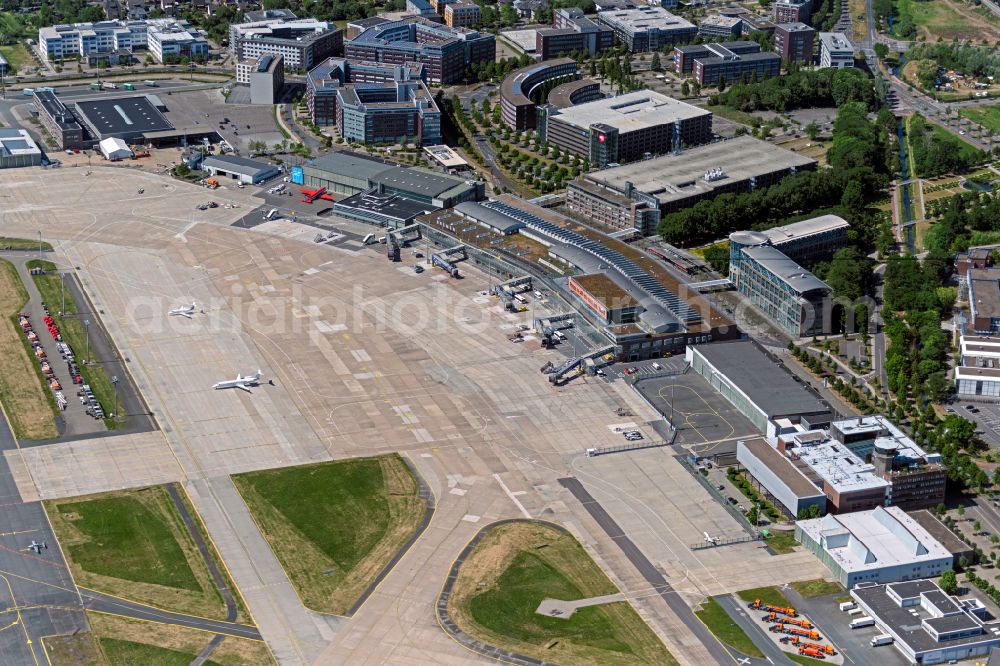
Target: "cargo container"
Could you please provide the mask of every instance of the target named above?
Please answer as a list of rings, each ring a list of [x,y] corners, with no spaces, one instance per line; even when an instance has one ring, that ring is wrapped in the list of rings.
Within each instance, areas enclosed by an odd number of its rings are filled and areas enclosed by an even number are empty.
[[[857,604],[853,601],[844,602],[839,604],[840,611],[849,611],[857,608]]]
[[[852,630],[854,629],[866,627],[875,625],[874,619],[869,616],[863,616],[858,618],[851,621],[849,626]]]
[[[871,639],[870,644],[873,647],[888,645],[892,644],[894,640],[892,636],[887,634],[883,634],[874,637]]]

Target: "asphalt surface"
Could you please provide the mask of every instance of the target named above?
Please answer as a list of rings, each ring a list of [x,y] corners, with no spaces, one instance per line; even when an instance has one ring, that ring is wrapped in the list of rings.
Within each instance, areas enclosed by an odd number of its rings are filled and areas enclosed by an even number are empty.
[[[659,571],[624,533],[620,527],[575,477],[557,479],[559,484],[571,492],[609,537],[614,541],[643,577],[659,594],[671,609],[698,639],[715,660],[716,665],[733,662],[733,657],[703,623],[694,614],[692,610],[667,582]]]
[[[740,627],[760,650],[765,654],[766,660],[747,657],[747,664],[761,664],[769,662],[773,664],[789,664],[794,663],[786,657],[784,653],[769,637],[765,635],[759,624],[749,618],[744,603],[733,595],[727,595],[714,598],[725,611],[733,622]]]
[[[168,611],[108,595],[81,587],[80,593],[88,610],[165,624],[195,629],[225,636],[263,640],[256,627],[228,622],[201,618]]]

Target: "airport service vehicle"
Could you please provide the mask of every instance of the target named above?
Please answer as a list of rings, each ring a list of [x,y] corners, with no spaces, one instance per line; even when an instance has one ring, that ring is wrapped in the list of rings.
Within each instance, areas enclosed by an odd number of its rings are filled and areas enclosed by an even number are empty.
[[[148,87],[157,87],[158,83],[154,80],[147,80],[143,82],[144,85]]]
[[[759,599],[755,599],[754,601],[748,604],[748,608],[778,613],[790,617],[797,617],[798,615],[794,608],[788,607],[779,607],[764,603]]]
[[[424,272],[424,268],[418,265],[414,267],[414,272],[417,274]]]
[[[808,656],[819,660],[825,659],[824,653],[814,648],[806,647],[800,647],[798,651],[799,655]]]
[[[135,89],[135,85],[131,83],[124,83],[122,87],[123,87],[124,90],[129,91],[134,91]]]
[[[27,96],[33,96],[33,95],[35,91],[33,88],[24,88],[22,91],[22,95]]]
[[[93,90],[97,90],[101,89],[101,84],[97,83],[90,83],[87,87]]]
[[[234,380],[222,381],[213,385],[212,389],[223,389],[236,388],[252,393],[249,387],[258,386],[262,377],[262,372],[259,368],[258,371],[252,375],[244,377],[239,374]]]
[[[874,619],[869,616],[863,616],[851,621],[849,625],[850,629],[856,629],[871,626],[873,626],[875,623]]]
[[[278,209],[272,209],[264,216],[266,220],[270,221],[271,220],[277,219],[278,215]]]
[[[520,303],[525,304],[527,303],[527,299],[521,294],[516,294],[512,297]]]
[[[543,296],[542,292],[535,290],[534,295],[536,299],[540,300],[544,297]]]
[[[858,605],[852,601],[847,602],[843,602],[839,604],[840,611],[849,611],[855,609]]]
[[[362,241],[363,245],[367,245],[373,242],[374,236],[374,234],[369,233],[364,237]]]
[[[108,82],[106,82],[102,84],[102,88],[106,90],[116,90],[118,89],[118,85],[114,83]]]
[[[871,647],[875,647],[893,644],[894,640],[892,636],[887,634],[883,634],[873,637],[870,642]]]

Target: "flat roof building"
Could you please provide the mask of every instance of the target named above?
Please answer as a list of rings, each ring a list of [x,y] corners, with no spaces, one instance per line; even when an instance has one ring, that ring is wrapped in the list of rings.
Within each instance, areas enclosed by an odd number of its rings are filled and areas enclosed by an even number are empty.
[[[80,149],[85,147],[85,138],[83,129],[72,110],[53,92],[35,90],[33,97],[33,102],[38,111],[39,120],[55,139],[60,149]]]
[[[808,430],[827,426],[833,418],[832,410],[820,397],[795,379],[777,360],[772,358],[752,341],[735,341],[687,348],[685,359],[696,373],[701,375],[756,427],[768,437],[776,437],[784,427],[778,422],[783,420],[793,424],[800,424]]]
[[[87,129],[93,139],[100,140],[113,136],[118,137],[129,143],[134,143],[148,133],[172,130],[173,126],[167,119],[146,96],[136,96],[88,100],[76,102],[76,117]]]
[[[975,548],[962,540],[948,527],[932,513],[925,509],[906,512],[914,520],[938,542],[952,554],[952,568],[957,569],[961,568],[961,561],[963,557],[968,562],[974,562]]]
[[[247,185],[258,185],[279,176],[282,172],[275,166],[266,162],[230,155],[208,155],[202,162],[202,168],[212,176],[219,177],[227,177]]]
[[[96,59],[122,53],[130,53],[136,49],[147,49],[159,63],[185,57],[198,59],[208,56],[208,43],[204,33],[192,28],[186,20],[171,18],[159,18],[143,20],[112,20],[41,27],[38,32],[39,51],[49,62],[80,56]]]
[[[598,20],[613,30],[616,36],[632,53],[658,51],[665,47],[690,41],[698,34],[698,28],[690,22],[669,12],[661,6],[644,6],[633,9],[603,11],[598,13]]]
[[[704,143],[712,137],[712,113],[648,89],[561,109],[548,104],[538,124],[540,140],[589,160],[592,165],[604,167],[610,164],[632,162],[647,156],[663,155],[682,147]]]
[[[952,554],[933,538],[920,524],[897,507],[877,507],[871,510],[838,515],[829,514],[820,518],[796,521],[795,537],[829,568],[837,580],[849,590],[861,583],[892,583],[936,577],[952,568]]]
[[[419,216],[438,209],[436,206],[418,202],[393,194],[380,194],[376,192],[362,192],[335,202],[334,210],[337,214],[366,223],[382,227],[397,228],[409,225]]]
[[[959,395],[969,397],[980,396],[993,400],[1000,397],[1000,337],[980,336],[968,334],[963,334],[960,339],[961,360],[955,369],[956,388]]]
[[[723,81],[738,83],[745,81],[760,80],[780,75],[780,58],[776,53],[765,52],[749,53],[744,55],[724,53],[694,60],[692,74],[694,79],[701,85],[717,85]]]
[[[724,193],[740,193],[775,184],[787,175],[817,168],[816,160],[745,135],[732,139],[689,148],[677,155],[666,155],[626,165],[583,174],[567,184],[566,203],[570,210],[607,226],[618,229],[633,228],[645,235],[653,234],[662,216]]]
[[[743,40],[713,43],[680,45],[674,47],[672,53],[672,59],[674,70],[680,74],[690,74],[693,70],[695,58],[709,58],[728,55],[743,55],[760,52],[761,48],[758,42]]]
[[[966,279],[969,296],[970,319],[969,326],[976,334],[989,335],[1000,331],[1000,268],[972,268],[968,270]]]
[[[380,84],[344,84],[338,91],[336,101],[336,120],[338,129],[343,139],[364,144],[381,143],[425,143],[436,144],[441,142],[441,115],[433,96],[423,81],[417,80],[397,81]]]
[[[445,24],[451,27],[473,27],[479,24],[481,20],[481,14],[479,6],[476,3],[467,1],[449,2],[444,7],[443,17]]]
[[[637,321],[641,309],[639,302],[607,276],[601,273],[594,274],[571,276],[568,281],[568,289],[607,324],[628,324]]]
[[[826,512],[827,499],[822,489],[814,483],[788,458],[762,438],[737,442],[737,461],[744,469],[751,483],[769,500],[787,516],[794,518],[815,506],[821,516]]]
[[[603,98],[599,81],[587,78],[556,85],[549,93],[547,102],[560,109],[579,104],[595,101]]]
[[[469,170],[471,168],[468,162],[450,147],[441,143],[440,145],[424,146],[423,151],[428,158],[446,172],[451,173],[456,173]]]
[[[275,104],[280,99],[284,85],[284,69],[282,56],[268,53],[255,59],[251,58],[238,61],[236,65],[236,77],[237,83],[249,86],[250,104]]]
[[[255,59],[267,54],[281,55],[283,59],[283,65],[286,70],[309,70],[324,59],[343,54],[343,31],[332,23],[311,19],[275,20],[229,25],[230,49],[241,59]]]
[[[699,21],[698,28],[698,35],[704,38],[713,39],[727,39],[740,36],[741,32],[742,22],[741,18],[726,16],[719,14],[711,14],[704,17]]]
[[[761,234],[769,240],[770,244],[795,261],[800,262],[810,262],[831,257],[836,250],[846,246],[850,224],[838,215],[826,214],[786,225],[773,227],[755,233]]]
[[[860,585],[851,591],[851,595],[868,617],[874,618],[877,631],[887,634],[893,639],[893,645],[909,663],[925,665],[953,663],[987,655],[1000,644],[1000,629],[995,618],[990,617],[983,602],[973,597],[962,599],[946,595],[937,584],[929,580],[913,580],[901,583]]]
[[[501,120],[510,128],[519,131],[535,129],[537,124],[536,102],[531,98],[543,85],[562,80],[570,81],[579,78],[577,64],[573,59],[564,57],[529,65],[514,71],[503,80],[500,87]]]
[[[800,22],[780,23],[775,28],[774,34],[775,38],[774,50],[781,57],[782,61],[809,64],[813,63],[813,44],[816,32],[812,27]]]
[[[813,6],[813,0],[777,0],[772,4],[773,17],[775,23],[786,23],[799,22],[804,23],[808,22],[811,17]]]
[[[834,67],[839,68],[854,67],[854,47],[850,41],[844,33],[819,32],[820,50],[819,68],[826,68]]]
[[[553,13],[553,27],[538,29],[536,33],[535,53],[543,60],[568,55],[574,52],[585,53],[592,57],[604,52],[613,46],[614,34],[610,28],[585,16],[581,9],[573,7],[571,8],[556,8]]]
[[[0,128],[0,169],[33,166],[40,166],[43,153],[25,129]]]

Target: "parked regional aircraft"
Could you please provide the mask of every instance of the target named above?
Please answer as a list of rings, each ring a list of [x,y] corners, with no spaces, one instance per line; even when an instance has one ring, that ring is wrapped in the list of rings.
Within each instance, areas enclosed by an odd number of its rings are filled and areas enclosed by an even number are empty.
[[[719,537],[711,537],[707,532],[703,532],[705,542],[709,543],[713,545],[717,545]]]
[[[182,316],[191,319],[196,309],[196,303],[192,301],[191,305],[178,308],[170,310],[168,314],[171,316]]]
[[[220,382],[213,385],[213,389],[219,389],[238,388],[248,392],[252,392],[249,387],[254,386],[258,386],[262,377],[262,373],[259,369],[255,374],[245,377],[238,374],[236,379]]]
[[[42,549],[48,549],[47,543],[43,542],[37,542],[33,539],[28,549],[33,550],[38,554],[41,554]]]

